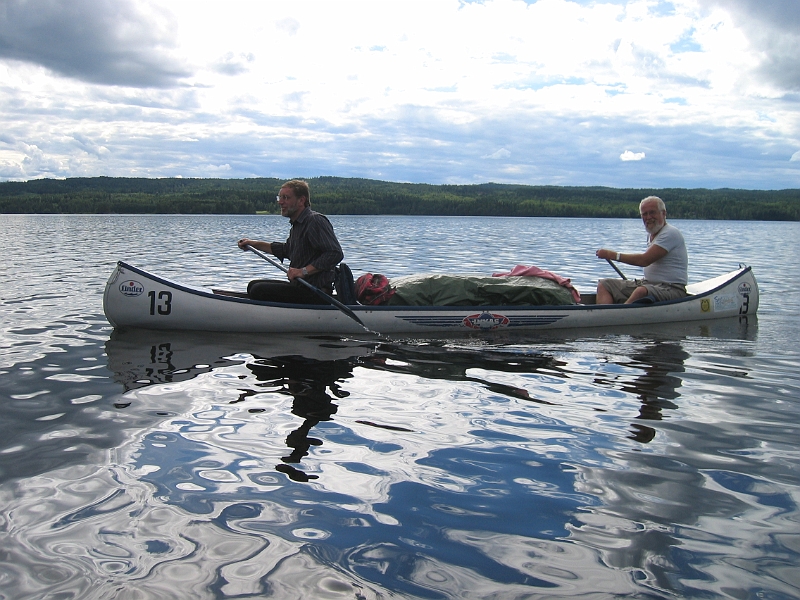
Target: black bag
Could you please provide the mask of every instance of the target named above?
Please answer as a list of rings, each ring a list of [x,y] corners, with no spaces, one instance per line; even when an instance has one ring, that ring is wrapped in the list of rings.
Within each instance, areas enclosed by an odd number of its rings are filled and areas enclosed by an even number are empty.
[[[355,284],[351,270],[346,263],[341,263],[335,267],[335,272],[334,287],[338,300],[345,305],[354,305],[358,303],[355,288]]]

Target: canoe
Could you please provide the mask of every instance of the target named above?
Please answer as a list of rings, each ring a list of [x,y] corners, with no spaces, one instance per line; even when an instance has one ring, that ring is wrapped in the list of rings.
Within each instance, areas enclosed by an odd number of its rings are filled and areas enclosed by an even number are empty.
[[[594,305],[594,295],[583,295],[583,304],[551,306],[374,306],[352,305],[348,307],[370,330],[384,334],[413,334],[485,332],[501,330],[528,331],[666,323],[707,320],[756,315],[759,301],[758,286],[751,267],[740,265],[737,270],[687,286],[688,297],[672,301],[626,305]],[[256,301],[238,293],[179,283],[120,261],[107,281],[103,303],[107,319],[115,328],[266,333],[363,334],[365,328],[334,305],[306,305]]]

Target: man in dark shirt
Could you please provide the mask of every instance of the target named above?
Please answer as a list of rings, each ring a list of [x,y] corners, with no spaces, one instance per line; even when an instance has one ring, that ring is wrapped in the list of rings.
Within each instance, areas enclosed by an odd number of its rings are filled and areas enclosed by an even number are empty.
[[[267,280],[252,281],[248,286],[248,295],[254,299],[280,302],[317,304],[325,302],[311,290],[294,280],[300,278],[330,294],[332,290],[335,275],[334,268],[343,258],[343,252],[329,220],[323,215],[311,210],[309,186],[305,181],[291,180],[282,185],[277,199],[283,216],[290,218],[291,230],[286,242],[267,242],[243,238],[238,241],[238,246],[243,249],[249,246],[274,255],[282,261],[288,257],[290,261],[287,277],[289,281]]]

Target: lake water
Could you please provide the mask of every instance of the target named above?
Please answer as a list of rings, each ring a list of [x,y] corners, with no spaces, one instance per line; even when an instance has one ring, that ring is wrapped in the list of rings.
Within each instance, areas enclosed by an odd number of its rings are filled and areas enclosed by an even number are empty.
[[[692,281],[735,269],[740,262],[752,265],[762,291],[758,318],[624,330],[515,335],[493,334],[453,339],[352,339],[112,331],[102,312],[103,286],[118,259],[189,283],[243,290],[249,279],[281,274],[234,243],[244,235],[278,241],[288,234],[287,220],[273,216],[4,216],[0,228],[0,306],[0,599],[279,598],[795,598],[800,597],[800,314],[800,223],[674,221],[688,240]],[[352,270],[394,276],[417,272],[489,273],[531,263],[572,278],[579,291],[593,291],[597,278],[615,276],[608,264],[593,257],[597,247],[634,251],[645,243],[638,220],[379,217],[332,217]]]

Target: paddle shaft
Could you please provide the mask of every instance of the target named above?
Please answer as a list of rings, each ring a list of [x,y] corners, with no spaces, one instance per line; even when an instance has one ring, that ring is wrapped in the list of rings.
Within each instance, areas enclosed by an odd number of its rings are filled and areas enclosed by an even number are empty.
[[[627,278],[623,272],[617,267],[615,263],[610,260],[612,259],[606,259],[607,261],[621,277],[623,280],[627,280]]]
[[[305,280],[299,277],[295,279],[305,286],[327,302],[331,304],[355,321],[368,332],[373,334],[380,335],[378,332],[374,332],[367,327],[354,312],[345,305],[340,302]],[[250,245],[245,245],[247,249],[286,273],[290,270],[279,262],[270,258],[270,257]]]

